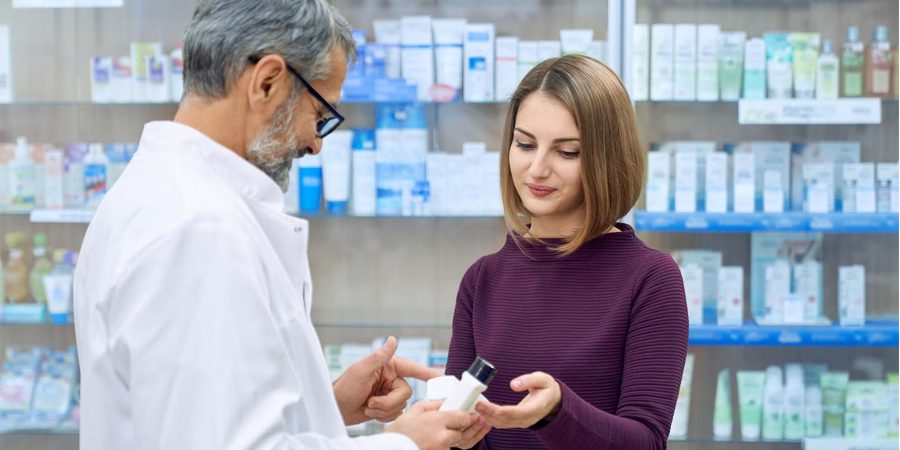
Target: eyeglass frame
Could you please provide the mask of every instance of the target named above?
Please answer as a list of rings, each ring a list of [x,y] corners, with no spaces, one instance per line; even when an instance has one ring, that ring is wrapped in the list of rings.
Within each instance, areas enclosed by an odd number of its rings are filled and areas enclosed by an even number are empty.
[[[313,97],[327,108],[331,116],[318,120],[316,126],[316,136],[321,139],[324,138],[336,130],[346,119],[339,113],[334,106],[333,106],[317,92],[291,64],[284,60],[287,69],[300,81]],[[252,64],[257,64],[265,55],[251,55],[247,60]],[[325,128],[328,123],[335,120],[337,121],[333,127],[323,134],[321,130]]]

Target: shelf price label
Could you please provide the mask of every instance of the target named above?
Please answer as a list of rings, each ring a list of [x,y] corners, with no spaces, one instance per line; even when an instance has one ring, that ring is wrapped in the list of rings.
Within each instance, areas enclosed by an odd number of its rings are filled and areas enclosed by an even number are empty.
[[[742,100],[738,104],[739,123],[743,125],[752,124],[881,124],[881,100],[876,98],[845,99],[832,100],[794,99]]]
[[[13,8],[88,8],[111,7],[123,7],[123,0],[12,0]]]

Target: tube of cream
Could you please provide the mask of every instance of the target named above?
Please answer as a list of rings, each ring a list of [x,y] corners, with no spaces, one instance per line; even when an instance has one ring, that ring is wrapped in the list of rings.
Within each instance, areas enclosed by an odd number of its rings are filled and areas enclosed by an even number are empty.
[[[298,162],[299,169],[300,213],[308,215],[314,215],[319,212],[322,192],[322,178],[321,155],[310,155],[300,158]]]
[[[740,411],[741,434],[742,439],[755,441],[760,439],[761,427],[763,398],[766,373],[762,371],[737,371],[737,376]]]
[[[713,420],[713,433],[716,440],[731,440],[733,426],[731,397],[730,386],[730,373],[729,369],[725,369],[719,372],[717,383]]]
[[[466,23],[466,19],[433,19],[432,26],[434,36],[436,67],[436,83],[438,88],[446,89],[446,95],[441,95],[435,98],[436,101],[456,101],[461,99],[463,71],[463,39]]]
[[[790,98],[792,93],[793,81],[793,77],[791,44],[786,34],[782,33],[765,33],[764,38],[766,48],[768,97],[771,98]]]
[[[736,101],[740,99],[743,70],[744,49],[746,38],[746,33],[742,32],[726,32],[720,34],[719,64],[720,96],[722,100],[729,101]]]
[[[44,287],[47,295],[47,305],[52,322],[58,324],[63,324],[68,323],[72,305],[71,297],[73,280],[71,274],[58,274],[54,275],[45,275],[43,278]]]
[[[693,373],[694,359],[694,354],[688,354],[685,361],[684,370],[679,393],[670,430],[670,437],[684,437],[687,435],[688,421],[690,413],[691,385]]]
[[[801,440],[805,435],[805,411],[804,409],[805,399],[804,373],[802,364],[786,364],[785,369],[784,410],[784,438],[790,440]]]
[[[374,20],[373,25],[376,43],[384,45],[385,51],[385,76],[389,78],[400,78],[402,73],[401,68],[401,24],[399,20]]]
[[[843,422],[845,409],[846,393],[850,375],[846,372],[826,372],[821,375],[820,382],[822,393],[824,436],[842,436],[844,431]]]
[[[816,82],[816,74],[818,66],[818,60],[820,37],[818,33],[792,33],[788,36],[793,53],[793,64],[794,90],[796,98],[814,98]]]
[[[767,368],[764,392],[763,419],[762,435],[764,440],[771,441],[783,440],[784,422],[784,389],[782,368],[779,366],[771,366]]]
[[[324,183],[324,193],[328,214],[341,215],[346,214],[349,197],[351,157],[350,152],[352,137],[352,132],[348,130],[341,130],[333,133],[324,139],[321,152]]]

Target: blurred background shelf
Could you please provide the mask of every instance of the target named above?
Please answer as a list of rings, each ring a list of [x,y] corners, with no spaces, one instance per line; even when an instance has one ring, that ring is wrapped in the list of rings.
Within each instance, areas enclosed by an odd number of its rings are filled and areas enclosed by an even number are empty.
[[[635,216],[635,227],[639,231],[686,232],[735,232],[739,233],[750,232],[818,232],[841,233],[898,233],[898,225],[900,218],[897,213],[841,213],[817,214],[798,212],[772,213],[681,213],[636,211]]]

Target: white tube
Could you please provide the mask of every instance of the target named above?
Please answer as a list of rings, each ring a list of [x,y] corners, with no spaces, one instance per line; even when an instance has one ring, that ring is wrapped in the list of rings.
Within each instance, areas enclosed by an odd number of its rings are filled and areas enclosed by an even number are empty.
[[[373,25],[376,43],[384,45],[386,50],[385,59],[385,76],[388,78],[401,78],[401,50],[400,46],[401,28],[400,20],[374,20]]]
[[[445,98],[435,99],[441,101],[447,101],[458,100],[461,94],[463,67],[463,39],[466,23],[466,19],[433,19],[432,25],[435,50],[436,68],[436,84],[453,93]]]
[[[58,274],[56,275],[47,275],[43,277],[43,281],[47,298],[47,305],[51,318],[54,323],[64,323],[68,322],[68,316],[71,311],[72,301],[71,303],[72,283],[72,274]]]
[[[331,214],[346,214],[350,185],[350,164],[351,160],[350,151],[352,136],[352,131],[343,130],[334,132],[323,141],[322,156],[322,166],[324,182],[324,193],[327,211]]]

